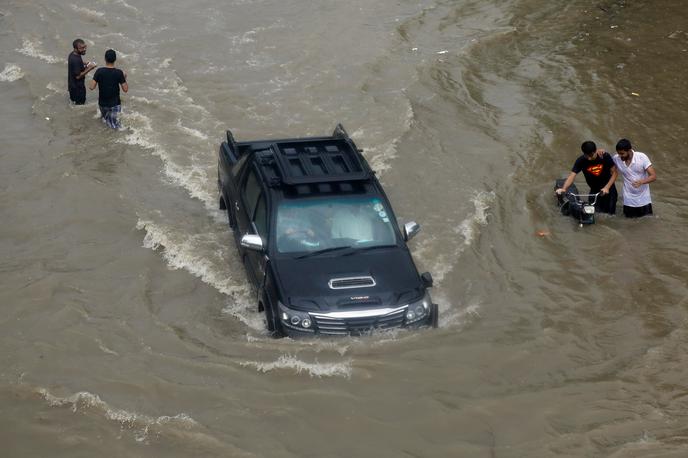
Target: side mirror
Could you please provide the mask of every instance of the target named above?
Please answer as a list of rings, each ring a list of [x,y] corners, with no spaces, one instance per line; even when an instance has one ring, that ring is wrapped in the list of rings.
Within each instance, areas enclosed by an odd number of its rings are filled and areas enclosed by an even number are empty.
[[[263,243],[262,239],[259,235],[251,234],[246,234],[242,236],[242,237],[240,242],[241,246],[255,251],[263,251]]]
[[[429,288],[433,286],[433,280],[432,276],[429,272],[425,272],[421,274],[421,280],[423,284],[424,287]]]
[[[420,230],[420,225],[418,224],[414,221],[410,221],[410,222],[405,223],[403,227],[403,234],[405,241],[408,241],[412,239]]]

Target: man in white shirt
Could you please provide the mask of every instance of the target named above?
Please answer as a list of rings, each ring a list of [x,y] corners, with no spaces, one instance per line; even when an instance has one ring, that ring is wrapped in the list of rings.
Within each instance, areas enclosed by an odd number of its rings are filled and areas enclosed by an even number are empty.
[[[616,148],[617,154],[613,157],[618,173],[622,175],[624,179],[623,186],[623,212],[625,217],[640,217],[653,214],[652,207],[649,183],[656,181],[656,173],[653,166],[647,155],[641,152],[634,151],[629,140],[622,139],[617,142]]]

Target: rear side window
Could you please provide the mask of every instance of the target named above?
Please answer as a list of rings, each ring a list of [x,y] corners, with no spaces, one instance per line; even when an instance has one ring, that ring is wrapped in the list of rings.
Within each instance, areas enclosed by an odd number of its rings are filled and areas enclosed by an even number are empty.
[[[256,176],[254,170],[249,170],[246,180],[243,187],[244,204],[246,207],[249,217],[253,216],[260,193],[260,187]]]

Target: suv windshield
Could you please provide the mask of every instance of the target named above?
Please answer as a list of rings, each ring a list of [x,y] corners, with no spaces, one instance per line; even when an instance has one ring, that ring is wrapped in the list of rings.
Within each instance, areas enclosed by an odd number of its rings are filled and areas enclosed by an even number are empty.
[[[390,221],[389,213],[381,198],[365,196],[311,199],[284,200],[278,205],[276,224],[276,240],[278,253],[311,252],[340,247],[369,247],[393,245],[397,243],[394,229]]]

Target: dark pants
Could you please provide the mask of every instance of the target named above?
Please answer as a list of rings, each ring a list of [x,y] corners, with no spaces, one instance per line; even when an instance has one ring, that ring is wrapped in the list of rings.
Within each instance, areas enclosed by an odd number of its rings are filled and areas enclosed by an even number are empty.
[[[609,190],[609,193],[605,195],[598,195],[595,206],[596,212],[607,213],[614,215],[616,212],[616,206],[618,198],[618,194],[615,185],[612,185]],[[594,194],[600,191],[591,189],[589,194]]]
[[[653,214],[652,205],[651,203],[644,206],[638,207],[632,207],[624,205],[623,208],[623,212],[624,216],[630,218],[634,218],[646,216]]]
[[[81,105],[85,104],[86,98],[86,90],[85,85],[83,86],[69,87],[69,93],[71,102],[77,105]]]

